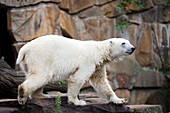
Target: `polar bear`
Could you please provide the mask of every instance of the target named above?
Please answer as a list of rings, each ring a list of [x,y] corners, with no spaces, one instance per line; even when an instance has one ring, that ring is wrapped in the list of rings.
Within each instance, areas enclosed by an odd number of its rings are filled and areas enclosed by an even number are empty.
[[[100,93],[104,98],[111,102],[118,104],[122,104],[127,102],[127,99],[122,98],[118,98],[112,89],[108,82],[106,73],[106,69],[105,64],[114,60],[114,59],[132,54],[135,48],[128,40],[121,38],[113,38],[103,41],[83,41],[72,39],[67,38],[62,36],[54,35],[46,35],[48,36],[43,36],[31,41],[22,47],[19,52],[16,64],[19,64],[21,68],[25,73],[26,79],[22,84],[18,86],[18,101],[21,105],[26,103],[28,97],[33,98],[45,98],[49,96],[42,93],[43,88],[47,83],[62,80],[68,80],[68,101],[76,105],[86,105],[86,102],[82,100],[79,100],[77,96],[81,88],[85,81],[89,81],[96,91]]]

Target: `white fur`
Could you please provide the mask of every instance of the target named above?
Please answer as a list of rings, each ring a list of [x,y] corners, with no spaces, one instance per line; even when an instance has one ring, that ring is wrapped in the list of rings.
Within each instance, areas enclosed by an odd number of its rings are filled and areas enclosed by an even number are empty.
[[[90,80],[91,85],[108,100],[119,104],[127,102],[125,99],[121,99],[117,97],[111,88],[108,82],[106,74],[105,63],[111,61],[120,57],[129,55],[125,52],[130,50],[132,46],[129,41],[121,38],[113,38],[108,40],[102,41],[82,41],[71,39],[66,38],[62,36],[52,35],[46,35],[48,36],[43,36],[36,39],[28,43],[21,48],[17,60],[17,64],[20,64],[20,66],[26,75],[26,80],[19,86],[18,95],[18,99],[19,103],[24,104],[26,101],[29,95],[33,98],[41,98],[46,97],[42,92],[43,87],[49,82],[52,82],[60,80],[68,80],[68,98],[69,102],[73,103],[76,105],[86,105],[85,101],[79,100],[77,97],[80,89],[86,80]],[[122,46],[123,42],[127,43]]]

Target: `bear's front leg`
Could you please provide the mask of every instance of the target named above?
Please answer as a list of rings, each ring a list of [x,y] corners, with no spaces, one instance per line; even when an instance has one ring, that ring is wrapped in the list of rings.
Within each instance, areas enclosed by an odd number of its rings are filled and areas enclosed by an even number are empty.
[[[86,105],[86,102],[82,100],[79,100],[77,96],[81,88],[85,82],[85,81],[89,79],[89,78],[92,74],[94,72],[95,66],[96,65],[85,65],[85,64],[81,67],[77,67],[70,76],[67,80],[68,82],[68,102],[70,102],[74,104],[75,105],[79,105],[81,106]]]
[[[97,92],[98,92],[105,98],[111,102],[115,103],[116,104],[120,104],[127,103],[127,99],[123,98],[118,98],[112,89],[107,79],[106,70],[104,66],[102,67],[101,68],[96,70],[94,74],[93,74],[91,78],[90,76],[90,83],[94,88]]]
[[[68,101],[69,103],[73,103],[75,105],[80,105],[81,106],[86,105],[86,102],[82,100],[79,100],[77,96],[81,88],[85,81],[74,80],[72,79],[68,81],[68,93],[67,91],[68,95]]]

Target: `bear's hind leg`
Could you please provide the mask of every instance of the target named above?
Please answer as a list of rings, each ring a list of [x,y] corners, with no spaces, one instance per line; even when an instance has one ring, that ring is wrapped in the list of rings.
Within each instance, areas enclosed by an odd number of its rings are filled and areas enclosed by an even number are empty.
[[[22,84],[18,86],[18,103],[22,105],[26,103],[24,102],[26,102],[28,97],[28,93],[24,90],[23,85],[24,84]]]
[[[40,88],[35,91],[30,95],[31,99],[36,98],[49,98],[49,96],[45,94],[43,94],[43,87]]]
[[[40,75],[44,77],[40,77],[40,76],[36,74],[37,75],[29,75],[25,81],[20,85],[19,84],[18,91],[18,100],[19,104],[23,104],[21,105],[25,104],[25,103],[27,100],[28,96],[32,94],[33,92],[42,87],[48,83],[48,79],[46,79],[45,75]]]

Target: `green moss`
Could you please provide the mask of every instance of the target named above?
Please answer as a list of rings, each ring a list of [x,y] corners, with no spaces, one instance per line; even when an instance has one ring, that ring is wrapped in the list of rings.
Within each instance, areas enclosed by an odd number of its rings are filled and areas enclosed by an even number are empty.
[[[60,80],[62,81],[58,81],[63,85],[66,85],[68,83],[64,80]]]
[[[61,109],[60,111],[61,101],[60,96],[60,92],[58,92],[58,94],[56,98],[55,103],[57,111],[57,113],[62,113]]]
[[[113,12],[118,11],[122,11],[123,12],[127,10],[130,5],[134,5],[136,7],[144,8],[145,7],[143,3],[139,0],[118,0],[118,4],[116,8],[111,11],[109,11],[104,14],[105,16]],[[127,28],[127,27],[131,25],[131,23],[126,19],[125,19],[121,21],[116,25],[116,29],[119,30],[121,30],[122,32],[122,30]]]

